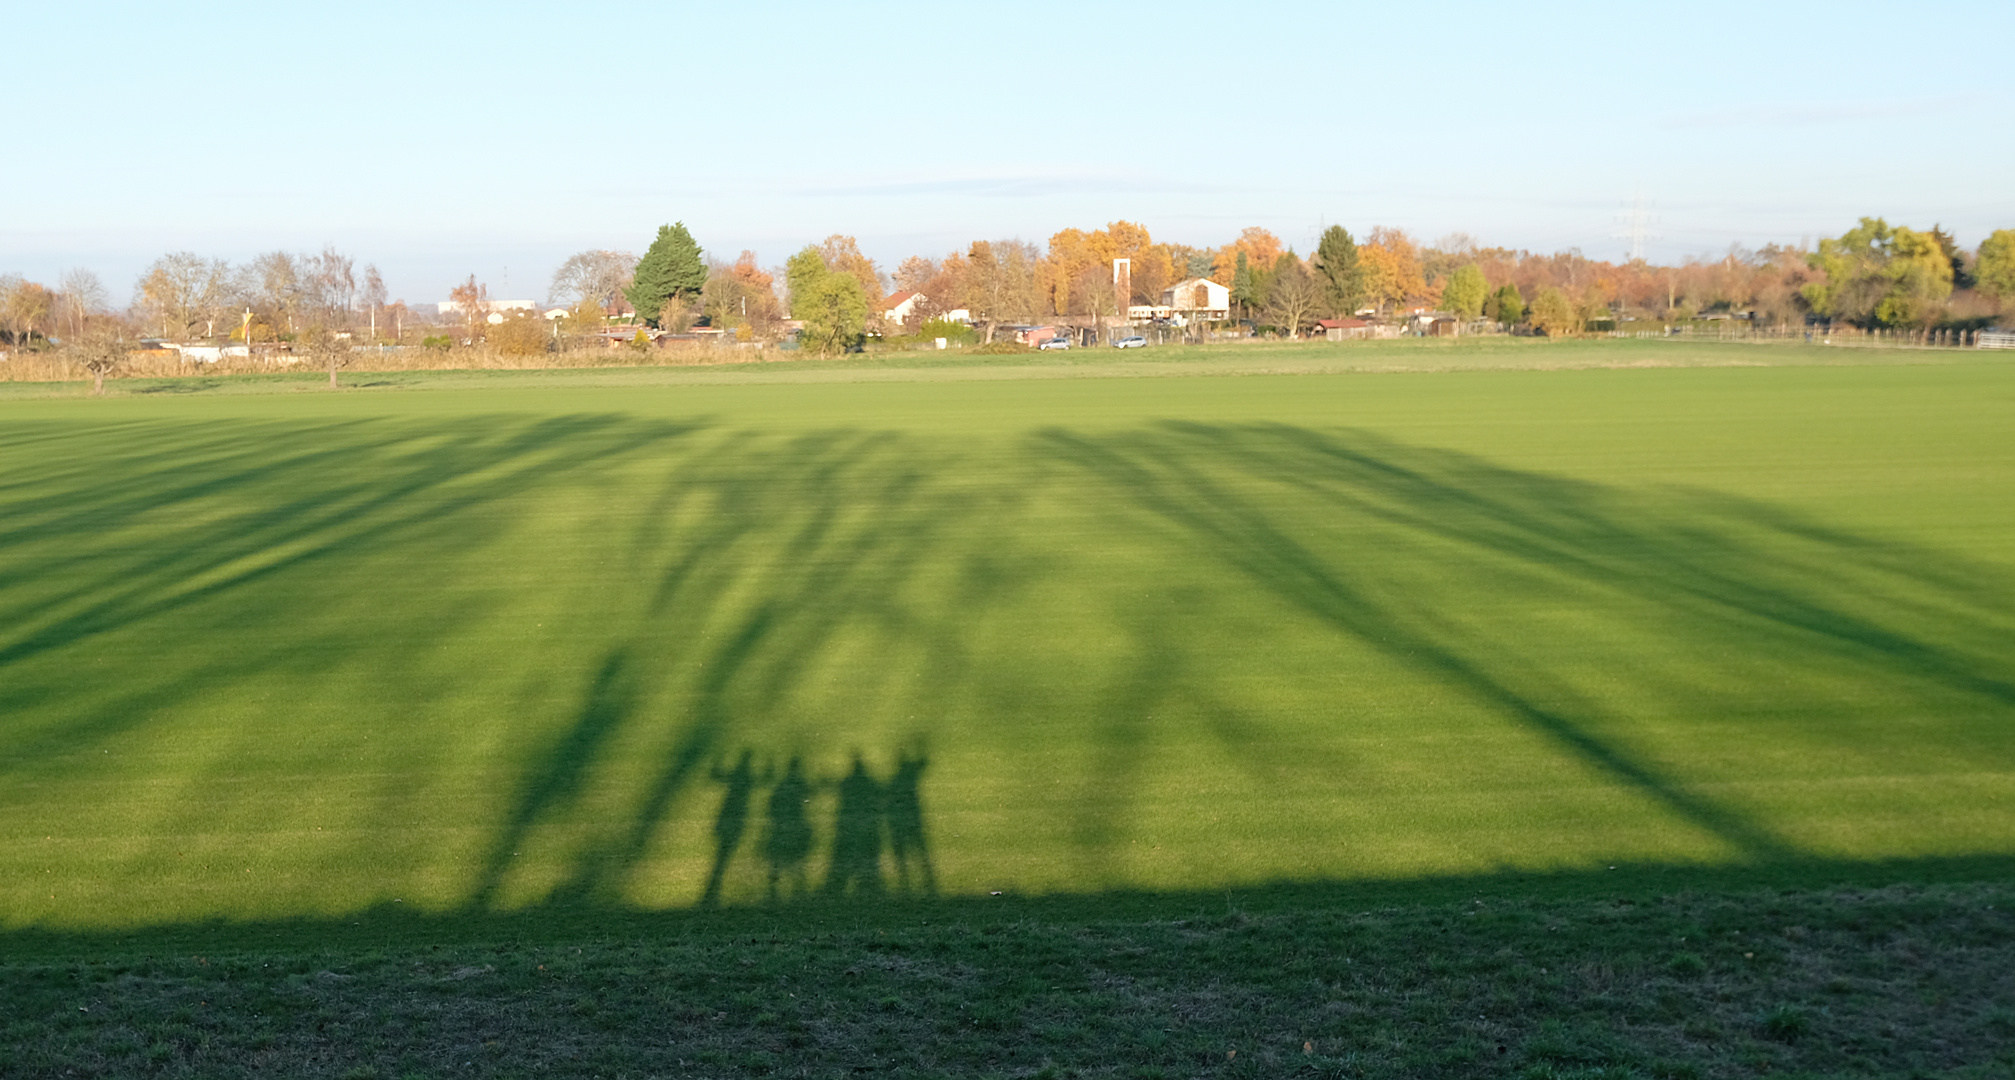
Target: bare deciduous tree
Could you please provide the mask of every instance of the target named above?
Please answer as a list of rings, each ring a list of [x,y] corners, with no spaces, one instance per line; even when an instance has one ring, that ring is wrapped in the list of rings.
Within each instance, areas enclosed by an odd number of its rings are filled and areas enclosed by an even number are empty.
[[[1325,303],[1326,295],[1321,283],[1299,259],[1288,256],[1279,261],[1271,286],[1267,308],[1267,315],[1275,324],[1286,328],[1290,338],[1298,338],[1301,329]]]
[[[122,328],[115,325],[101,328],[81,337],[70,346],[70,359],[92,376],[94,383],[92,396],[103,396],[105,378],[117,373],[128,362],[130,347]]]
[[[328,375],[330,388],[339,388],[338,371],[351,364],[356,355],[348,334],[317,326],[310,329],[302,335],[309,357],[319,366],[326,368]]]
[[[214,334],[216,320],[229,297],[229,267],[224,261],[204,259],[185,250],[162,256],[151,265],[138,283],[135,304],[153,324],[161,326],[164,334],[185,335],[201,326],[205,335]]]
[[[615,312],[625,303],[624,291],[632,282],[638,259],[631,253],[597,249],[590,249],[571,256],[555,271],[548,297],[554,302],[571,304],[586,300],[592,301],[606,311]]]
[[[95,273],[87,269],[75,268],[62,273],[60,287],[60,304],[65,333],[74,338],[84,334],[88,318],[102,311],[107,305],[108,295]]]
[[[373,342],[378,338],[378,310],[385,305],[388,299],[388,292],[381,276],[374,263],[365,267],[362,301],[370,313],[370,331]]]
[[[326,245],[319,255],[306,257],[302,261],[308,268],[307,282],[315,317],[321,326],[339,328],[347,326],[355,295],[354,263],[352,258],[337,251],[332,246]]]
[[[240,272],[238,279],[238,301],[253,311],[277,333],[294,331],[303,303],[303,272],[296,257],[284,251],[273,251],[257,257]]]

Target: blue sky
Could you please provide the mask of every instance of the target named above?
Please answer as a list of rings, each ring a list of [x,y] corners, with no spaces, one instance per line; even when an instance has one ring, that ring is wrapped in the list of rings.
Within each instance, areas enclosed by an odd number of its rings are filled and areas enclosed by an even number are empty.
[[[0,141],[0,270],[52,281],[65,266],[93,268],[122,301],[145,263],[171,249],[241,260],[268,249],[338,247],[381,268],[395,297],[430,302],[471,272],[499,295],[542,296],[554,265],[583,247],[644,248],[660,223],[682,219],[712,255],[754,249],[767,265],[832,232],[851,233],[888,268],[910,253],[938,255],[978,237],[1044,240],[1059,228],[1135,219],[1160,239],[1215,245],[1259,224],[1305,251],[1323,224],[1402,226],[1426,241],[1459,230],[1490,244],[1620,257],[1620,212],[1639,189],[1656,217],[1648,253],[1659,261],[1841,233],[1863,214],[1954,230],[1965,244],[2015,222],[2015,89],[1992,52],[2015,34],[2015,3],[1705,3],[1678,5],[1444,3],[1412,9],[1343,3],[899,5],[606,3],[579,11],[529,4],[125,4],[88,1],[10,11],[9,85],[29,123]]]

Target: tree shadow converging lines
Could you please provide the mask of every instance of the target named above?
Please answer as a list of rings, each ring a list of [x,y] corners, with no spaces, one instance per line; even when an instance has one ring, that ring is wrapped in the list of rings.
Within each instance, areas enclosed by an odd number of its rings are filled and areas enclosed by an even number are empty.
[[[471,903],[492,905],[522,831],[560,822],[574,812],[553,794],[572,790],[569,777],[603,764],[619,777],[604,804],[623,807],[614,817],[582,823],[553,899],[614,904],[634,898],[642,874],[669,859],[660,846],[692,812],[708,779],[724,785],[701,902],[710,907],[734,892],[735,853],[756,846],[769,857],[768,888],[779,897],[798,898],[812,889],[808,825],[772,812],[792,805],[791,788],[806,785],[798,804],[840,797],[845,821],[859,820],[866,783],[847,786],[811,775],[805,757],[723,756],[730,745],[792,745],[800,711],[826,701],[836,678],[870,703],[915,692],[909,681],[868,658],[932,652],[941,673],[957,669],[948,622],[962,613],[919,583],[963,557],[957,536],[987,497],[943,483],[915,445],[888,433],[837,429],[780,437],[726,431],[668,464],[639,503],[649,509],[633,524],[624,570],[632,603],[607,617],[609,638],[637,684],[634,702],[603,732],[604,709],[585,706],[554,745],[586,749],[589,757],[555,751],[526,761],[494,865]],[[878,810],[879,853],[900,842],[900,876],[919,890],[936,886],[920,819],[921,760],[903,773],[901,820],[894,834]],[[877,889],[882,875],[859,869],[843,892]],[[867,864],[841,847],[841,864]]]
[[[1919,573],[1906,561],[1815,526],[1792,528],[1785,513],[1730,505],[1734,500],[1665,491],[1637,493],[1505,467],[1454,452],[1413,447],[1357,431],[1326,432],[1287,426],[1173,423],[1102,436],[1052,429],[1034,437],[1039,450],[1084,472],[1176,547],[1237,572],[1320,623],[1466,694],[1753,860],[1782,860],[1799,854],[1767,822],[1711,794],[1698,777],[1682,779],[1632,745],[1631,720],[1558,673],[1534,668],[1499,612],[1482,623],[1465,615],[1501,602],[1495,592],[1546,608],[1567,602],[1666,621],[1671,641],[1691,647],[1723,640],[1757,645],[1785,666],[1843,662],[1872,665],[2002,705],[2009,703],[2005,663],[1987,659],[2003,618],[1954,587],[1951,572]],[[1936,643],[1905,615],[1903,598],[1935,594],[1948,619]],[[1860,597],[1851,609],[1839,600],[1842,577],[1893,593]],[[1611,679],[1650,676],[1612,671]]]
[[[471,906],[482,910],[493,907],[515,856],[535,826],[555,808],[580,795],[588,782],[589,774],[605,747],[637,710],[639,693],[633,659],[619,650],[608,656],[586,690],[584,704],[576,721],[565,729],[560,740],[541,756],[541,766],[532,772],[518,794],[509,816],[500,825],[471,897]]]
[[[63,452],[68,470],[11,485],[0,499],[0,686],[19,665],[93,638],[182,614],[201,605],[245,604],[314,589],[378,553],[473,555],[500,536],[510,518],[498,508],[558,484],[592,483],[624,463],[687,439],[704,425],[599,415],[541,417],[479,416],[421,422],[386,419],[53,425],[38,453]],[[81,746],[123,729],[147,709],[102,709],[87,721],[35,736]],[[163,671],[157,680],[129,691],[151,706],[196,687],[179,672]],[[257,654],[218,659],[217,667],[257,670]],[[15,760],[36,760],[44,750],[17,742]]]

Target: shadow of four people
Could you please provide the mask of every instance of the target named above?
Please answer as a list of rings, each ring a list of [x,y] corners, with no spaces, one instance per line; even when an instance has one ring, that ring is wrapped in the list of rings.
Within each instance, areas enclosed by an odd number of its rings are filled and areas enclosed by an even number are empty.
[[[714,859],[700,904],[719,905],[730,867],[753,825],[760,788],[768,787],[756,850],[764,865],[766,898],[773,902],[820,898],[859,898],[886,894],[935,895],[937,887],[919,790],[928,761],[923,755],[904,750],[887,780],[878,779],[857,752],[846,775],[834,781],[809,775],[801,757],[793,756],[778,777],[767,762],[759,770],[752,751],[744,749],[732,767],[714,766],[709,775],[726,789],[713,826]],[[815,798],[829,790],[836,795],[823,882],[813,887],[813,867],[819,832],[813,819]]]

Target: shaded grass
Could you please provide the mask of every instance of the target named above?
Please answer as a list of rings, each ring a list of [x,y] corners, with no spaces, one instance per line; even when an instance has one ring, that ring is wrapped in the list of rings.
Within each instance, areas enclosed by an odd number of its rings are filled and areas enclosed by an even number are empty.
[[[0,442],[0,922],[8,932],[344,918],[396,904],[439,915],[956,896],[1142,893],[1578,871],[1612,864],[1760,868],[2007,855],[2015,821],[2010,655],[2015,454],[2004,428],[2013,368],[1945,367],[1449,374],[1445,376],[716,387],[12,403]]]
[[[0,962],[0,990],[9,1002],[0,1031],[0,1073],[93,1076],[764,1076],[1345,1076],[1702,1077],[1776,1075],[2003,1076],[2015,1061],[2015,889],[2006,883],[1548,900],[1484,890],[1466,900],[1360,909],[1304,901],[1274,912],[1205,901],[1186,913],[1150,919],[1033,917],[1029,908],[938,905],[891,918],[728,915],[573,937],[535,934],[474,943],[253,946],[219,941],[174,952],[108,949],[91,958]]]

